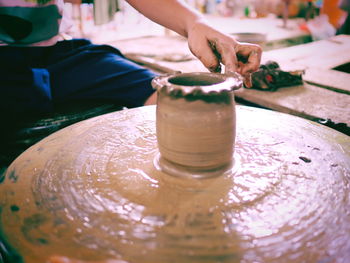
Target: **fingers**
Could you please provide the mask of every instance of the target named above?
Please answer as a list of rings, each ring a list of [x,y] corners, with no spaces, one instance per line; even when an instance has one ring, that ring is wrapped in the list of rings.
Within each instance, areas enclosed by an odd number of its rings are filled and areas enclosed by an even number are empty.
[[[250,88],[252,87],[252,73],[258,70],[260,65],[262,50],[260,46],[246,43],[239,43],[236,47],[236,53],[239,59],[238,65],[238,70],[237,70],[244,78],[244,83],[245,87]]]
[[[225,64],[225,72],[238,72],[246,78],[246,82],[250,87],[251,83],[250,74],[258,69],[260,64],[262,49],[257,45],[237,42],[234,38],[218,31],[207,25],[206,23],[201,22],[195,24],[188,32],[188,43],[191,51],[203,64],[207,68],[212,72],[221,72],[220,63]]]
[[[237,42],[235,46],[232,41],[226,41],[221,42],[217,39],[208,43],[210,43],[211,52],[205,51],[209,53],[206,57],[207,60],[201,58],[204,65],[206,65],[203,61],[208,61],[207,64],[212,58],[208,55],[213,54],[215,55],[215,61],[222,62],[225,66],[225,73],[233,72],[237,72],[244,77],[244,85],[248,88],[252,88],[252,78],[251,74],[259,69],[261,59],[262,51],[261,47],[257,45],[245,43],[238,43]]]
[[[261,48],[257,46],[256,50],[253,50],[249,55],[248,59],[248,63],[246,63],[244,68],[242,70],[242,74],[255,72],[256,71],[258,70],[261,62],[261,57],[262,53]]]
[[[236,72],[238,68],[237,59],[235,49],[233,43],[229,42],[221,42],[218,40],[213,40],[211,45],[214,52],[218,54],[217,56],[221,62],[225,65],[225,72]]]
[[[243,77],[243,82],[245,87],[247,88],[251,88],[252,86],[252,74],[250,73],[245,73],[244,76],[241,72],[241,68],[245,67],[244,66],[244,63],[240,61],[238,63],[238,73],[240,73]]]
[[[262,51],[260,46],[252,44],[235,42],[228,39],[223,38],[221,43],[219,40],[215,40],[215,50],[219,55],[220,60],[225,66],[225,73],[233,72],[237,72],[242,75],[244,79],[244,83],[245,87],[250,88],[252,87],[252,73],[259,69]]]
[[[189,47],[191,51],[202,63],[210,72],[221,72],[220,58],[218,54],[216,54],[211,43],[204,39],[204,40],[196,42],[197,43],[189,43]]]
[[[236,50],[237,56],[242,58],[245,60],[244,63],[240,64],[240,69],[239,67],[240,74],[244,75],[255,72],[259,68],[261,59],[262,51],[261,47],[257,45],[245,43],[241,43],[236,46]]]
[[[246,88],[251,88],[252,86],[252,74],[250,73],[246,73],[248,74],[244,75],[244,84]]]
[[[223,34],[205,23],[200,22],[195,24],[191,29],[188,34],[188,41],[189,47],[191,51],[203,64],[207,68],[212,72],[221,72],[221,63],[224,64],[227,69],[233,72],[237,70],[237,59],[235,55],[236,54],[234,48],[236,42],[233,38]]]

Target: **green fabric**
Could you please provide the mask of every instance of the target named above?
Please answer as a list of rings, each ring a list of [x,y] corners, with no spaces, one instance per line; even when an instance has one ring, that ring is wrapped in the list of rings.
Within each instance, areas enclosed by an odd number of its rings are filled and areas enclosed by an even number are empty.
[[[95,25],[100,25],[105,24],[113,20],[114,18],[115,13],[120,10],[119,9],[118,0],[95,0],[93,1],[94,21]]]
[[[22,45],[26,45],[50,39],[58,34],[59,30],[59,25],[58,21],[61,17],[57,5],[47,5],[49,6],[35,7],[0,7],[0,40],[8,44]]]
[[[27,2],[31,2],[41,4],[45,4],[51,1],[52,0],[24,0]]]

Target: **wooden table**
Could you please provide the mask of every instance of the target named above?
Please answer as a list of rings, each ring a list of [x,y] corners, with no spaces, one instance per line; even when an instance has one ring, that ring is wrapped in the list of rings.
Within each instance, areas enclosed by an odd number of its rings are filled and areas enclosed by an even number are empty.
[[[264,34],[266,37],[266,42],[263,46],[265,50],[269,50],[309,42],[312,40],[309,33],[300,29],[300,25],[306,21],[300,18],[287,19],[287,26],[283,28],[283,20],[275,17],[267,17],[251,19],[231,17],[226,17],[211,15],[207,15],[206,18],[214,27],[228,34],[242,33],[243,32]]]
[[[305,70],[304,85],[278,89],[274,92],[245,89],[238,90],[235,94],[237,98],[263,107],[313,120],[328,120],[337,124],[343,123],[350,128],[350,74],[333,69],[339,66],[350,62],[350,36],[344,35],[339,35],[329,39],[264,52],[262,62],[273,60],[279,63],[283,70],[289,70],[300,69]],[[160,72],[169,72],[180,71],[185,72],[208,71],[198,60],[194,59],[188,50],[186,40],[177,36],[170,37],[151,37],[122,41],[113,43],[118,47],[131,59],[143,64]]]
[[[350,62],[350,36],[340,35],[330,39],[269,51],[263,54],[262,62],[269,60],[273,60],[278,62],[283,70],[288,70],[301,69],[305,70],[304,81],[304,85],[281,89],[276,92],[270,92],[242,89],[235,94],[244,99],[268,108],[304,117],[312,120],[319,119],[329,119],[336,123],[344,123],[350,128],[350,74],[333,69]]]

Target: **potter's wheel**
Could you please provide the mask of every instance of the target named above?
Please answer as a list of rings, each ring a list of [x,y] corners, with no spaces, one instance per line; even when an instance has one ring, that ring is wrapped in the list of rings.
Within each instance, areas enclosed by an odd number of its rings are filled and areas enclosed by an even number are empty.
[[[349,198],[350,162],[350,138],[333,130],[299,118],[266,110],[237,106],[237,134],[235,152],[235,162],[231,170],[224,175],[205,179],[182,178],[165,174],[155,168],[153,162],[157,152],[155,128],[155,106],[150,106],[108,114],[81,122],[55,133],[32,147],[19,157],[9,168],[4,178],[0,179],[1,211],[0,224],[3,237],[29,263],[45,262],[50,255],[59,255],[88,260],[115,259],[138,263],[181,262],[347,262],[350,257],[350,202]]]

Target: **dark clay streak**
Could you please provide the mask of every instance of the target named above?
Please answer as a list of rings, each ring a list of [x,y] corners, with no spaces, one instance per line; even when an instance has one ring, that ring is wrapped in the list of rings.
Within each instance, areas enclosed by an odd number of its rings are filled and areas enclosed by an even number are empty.
[[[39,147],[37,150],[37,152],[41,152],[45,149],[43,147]]]
[[[299,159],[300,159],[306,163],[310,163],[311,161],[312,160],[308,158],[303,156],[300,156]]]
[[[17,212],[21,209],[16,205],[11,205],[10,208],[11,211],[13,212]]]
[[[15,172],[15,170],[13,170],[9,172],[9,176],[8,176],[10,181],[14,183],[16,183],[18,181],[18,177]]]
[[[173,90],[175,91],[171,91],[171,96],[175,99],[183,98],[188,101],[191,101],[202,100],[208,103],[212,103],[223,104],[221,103],[229,104],[230,98],[230,92],[221,92],[223,93],[214,97],[209,94],[200,94],[202,95],[194,94],[189,94],[183,95],[182,92],[181,92],[177,90]]]
[[[39,227],[47,222],[48,220],[46,216],[41,214],[35,214],[31,216],[24,219],[24,223],[21,227],[21,231],[26,239],[30,242],[34,244],[41,245],[45,245],[49,243],[50,242],[46,239],[40,236],[41,235],[40,230],[38,230]]]
[[[37,242],[44,245],[50,243],[45,239],[43,238],[39,238],[38,237]]]
[[[5,177],[6,173],[4,172],[0,172],[0,184],[4,182],[5,181]]]

